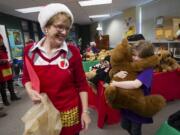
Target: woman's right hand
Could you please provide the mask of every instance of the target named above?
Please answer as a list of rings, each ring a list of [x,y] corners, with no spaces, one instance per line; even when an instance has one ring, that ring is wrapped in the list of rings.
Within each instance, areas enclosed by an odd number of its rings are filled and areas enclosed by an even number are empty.
[[[128,72],[126,71],[121,71],[117,73],[113,76],[116,77],[118,77],[122,79],[124,79],[128,74]]]
[[[37,104],[35,103],[40,103],[41,101],[42,96],[35,90],[31,89],[27,90],[29,96],[33,102],[33,103]]]

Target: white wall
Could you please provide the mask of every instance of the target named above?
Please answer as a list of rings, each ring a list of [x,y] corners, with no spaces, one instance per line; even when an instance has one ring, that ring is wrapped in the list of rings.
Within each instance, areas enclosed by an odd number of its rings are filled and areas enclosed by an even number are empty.
[[[155,40],[154,31],[154,30],[156,26],[155,18],[159,16],[172,17],[180,17],[180,0],[155,0],[155,1],[148,4],[142,6],[142,33],[145,37],[146,39],[151,40]]]
[[[154,41],[155,39],[154,32],[155,26],[156,28],[155,18],[159,16],[178,17],[180,17],[180,0],[155,0],[152,2],[142,6],[142,33],[148,41],[149,40]],[[103,30],[103,34],[109,34],[110,38],[110,47],[114,48],[122,39],[124,37],[123,32],[124,34],[127,28],[124,21],[123,14],[122,14],[115,16],[108,20],[101,22],[102,24]],[[94,24],[94,30],[97,25],[98,24]],[[136,16],[136,20],[138,21],[138,16]],[[139,14],[137,13],[136,13],[137,15]],[[138,24],[138,22],[135,23]],[[140,10],[135,10],[138,11]],[[138,30],[138,27],[137,28]],[[95,31],[94,32],[95,34]]]
[[[114,48],[120,41],[121,43],[122,37],[123,39],[123,34],[125,31],[126,26],[125,25],[122,15],[116,15],[118,16],[114,16],[112,19],[104,21],[102,24],[103,32],[103,34],[107,34],[109,35],[110,43],[110,48]]]

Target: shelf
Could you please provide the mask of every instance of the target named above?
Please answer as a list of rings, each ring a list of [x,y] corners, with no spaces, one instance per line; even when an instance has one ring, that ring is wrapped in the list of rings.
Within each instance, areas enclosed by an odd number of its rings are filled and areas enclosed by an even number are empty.
[[[178,58],[180,58],[180,41],[155,41],[153,42],[152,42],[155,47],[160,47],[167,48],[167,51],[168,49],[171,53],[172,51],[173,57]]]

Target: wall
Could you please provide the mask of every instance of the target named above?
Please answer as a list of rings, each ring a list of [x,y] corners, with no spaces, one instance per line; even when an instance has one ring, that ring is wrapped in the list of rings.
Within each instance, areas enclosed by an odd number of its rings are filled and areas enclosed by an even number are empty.
[[[123,14],[117,15],[108,20],[106,20],[102,22],[101,22],[103,30],[103,34],[105,35],[108,34],[109,36],[110,44],[110,48],[114,48],[123,38],[124,36],[125,38],[125,33],[128,29],[128,26],[126,24],[125,20],[126,20],[130,17],[134,18],[131,20],[133,20],[130,25],[136,25],[136,8],[132,7],[133,8],[125,9],[127,10],[123,11]]]
[[[154,1],[142,6],[142,33],[145,37],[147,40],[151,40],[154,41],[155,39],[154,32],[155,26],[156,28],[155,21],[156,17],[160,16],[175,17],[180,17],[180,0],[156,0]],[[123,34],[127,29],[125,24],[124,17],[127,15],[132,14],[133,16],[136,15],[135,19],[136,21],[136,28],[138,32],[139,30],[138,24],[139,16],[138,11],[139,13],[139,7],[135,8],[137,9],[132,8],[127,11],[126,9],[124,15],[122,14],[115,16],[112,18],[108,20],[101,22],[103,27],[103,34],[109,34],[110,38],[110,47],[115,47],[118,42],[122,39],[124,35]],[[93,34],[95,34],[95,30],[92,30],[96,28],[97,24],[92,24],[95,25],[91,27],[91,31],[93,31]],[[135,14],[134,15],[132,11],[134,11]],[[93,39],[92,36],[91,39]]]
[[[0,13],[0,24],[5,25],[6,29],[16,29],[21,30],[22,34],[23,33],[21,25],[21,21],[25,19],[19,18],[11,15],[3,14],[5,13]],[[27,21],[29,25],[28,24],[30,34],[30,38],[33,39],[34,39],[34,33],[32,27],[32,23],[38,23],[36,22],[30,21],[28,20],[24,20]],[[43,35],[40,29],[39,24],[38,25],[38,31],[39,37],[42,37]]]
[[[10,15],[2,13],[0,13],[0,25],[5,25],[6,33],[6,34],[8,38],[9,46],[11,55],[8,55],[13,59],[21,56],[23,52],[23,48],[25,44],[25,38],[24,34],[27,33],[29,33],[29,36],[26,36],[26,39],[28,39],[30,38],[35,40],[35,33],[37,38],[43,37],[42,36],[42,35],[39,24],[36,22],[32,22],[34,21],[27,20]],[[19,33],[19,32],[23,35],[19,36],[16,36],[16,38],[15,38],[15,32],[10,31],[12,30],[13,29]],[[22,25],[22,21],[26,21],[27,23],[26,22],[27,29],[24,28],[23,30]],[[33,28],[33,24],[38,24],[37,26],[37,30],[34,31]],[[8,32],[10,33],[7,33],[7,29],[12,29],[9,31]],[[16,35],[20,35],[18,34],[16,34]]]
[[[124,22],[123,17],[122,15],[116,15],[118,16],[114,16],[111,20],[107,20],[102,23],[103,33],[104,35],[107,34],[109,35],[110,44],[110,48],[114,48],[122,39],[126,30],[126,27]]]
[[[154,28],[155,30],[156,25],[155,21],[156,17],[160,16],[171,17],[180,17],[180,0],[157,0],[155,1],[150,3],[142,6],[142,33],[145,37],[146,39],[154,41],[155,39],[154,32]]]
[[[87,44],[89,44],[90,40],[90,36],[91,38],[90,33],[90,25],[79,25],[78,28],[78,37],[81,37],[82,39],[82,50],[86,48]]]
[[[96,29],[98,25],[98,23],[93,23],[90,27],[90,32],[91,34],[90,41],[94,41],[95,39],[96,33],[97,35],[97,30]]]
[[[5,13],[0,13],[0,24],[2,24],[6,26],[6,28],[11,29],[21,29],[20,21],[21,20],[16,17],[4,14]]]

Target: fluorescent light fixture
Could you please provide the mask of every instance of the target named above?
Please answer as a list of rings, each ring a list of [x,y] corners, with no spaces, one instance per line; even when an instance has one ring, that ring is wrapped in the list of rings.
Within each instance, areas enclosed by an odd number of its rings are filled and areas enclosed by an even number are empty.
[[[141,6],[149,3],[155,0],[148,0],[144,1],[137,5],[140,6]]]
[[[16,9],[14,10],[22,13],[26,13],[39,12],[43,6],[38,6],[40,7],[32,7],[19,9]]]
[[[80,6],[89,6],[98,5],[107,4],[111,4],[112,2],[112,0],[87,0],[85,1],[79,1]]]
[[[88,17],[90,18],[97,18],[110,17],[110,14],[102,14],[100,15],[92,15]]]

